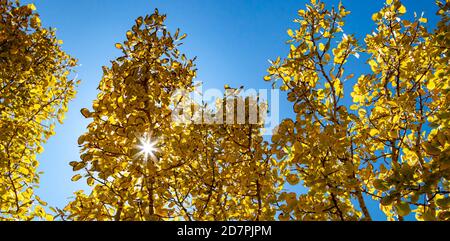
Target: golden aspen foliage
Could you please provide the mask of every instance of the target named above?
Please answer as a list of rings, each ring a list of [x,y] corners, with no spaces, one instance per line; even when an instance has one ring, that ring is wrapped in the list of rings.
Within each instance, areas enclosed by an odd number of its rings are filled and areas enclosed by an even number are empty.
[[[435,60],[434,71],[427,76],[430,79],[427,86],[431,92],[430,109],[434,110],[427,119],[433,129],[429,134],[427,142],[422,145],[426,153],[431,156],[432,160],[428,169],[428,174],[426,174],[427,186],[431,186],[431,189],[422,190],[426,196],[428,202],[426,206],[419,207],[416,213],[419,220],[450,220],[450,199],[448,195],[450,187],[449,181],[450,177],[450,97],[450,66],[449,68],[450,58],[449,54],[450,48],[450,27],[449,23],[450,17],[450,2],[438,2],[440,8],[438,12],[441,18],[437,28],[429,40],[430,48],[428,54],[435,56]]]
[[[436,120],[448,114],[449,63],[448,54],[449,40],[447,32],[448,26],[449,3],[438,2],[441,21],[437,29],[433,32],[428,31],[424,24],[428,21],[422,16],[417,16],[411,21],[401,19],[407,11],[400,1],[392,1],[379,12],[376,21],[377,30],[365,38],[366,47],[365,52],[369,55],[370,74],[360,76],[352,94],[354,102],[360,113],[354,129],[356,145],[360,147],[356,153],[363,158],[364,162],[369,163],[375,167],[366,181],[365,192],[374,199],[380,201],[380,209],[387,215],[388,220],[401,219],[414,211],[418,220],[446,220],[450,217],[447,203],[449,190],[448,181],[450,170],[446,168],[445,163],[450,154],[445,144],[447,138],[445,121],[440,123]],[[439,199],[442,205],[436,205]]]
[[[93,188],[88,194],[78,190],[74,199],[63,210],[59,210],[58,217],[67,220],[269,220],[274,218],[275,210],[273,204],[276,199],[276,171],[272,167],[271,157],[267,150],[268,144],[262,140],[260,124],[230,125],[226,124],[178,123],[172,119],[173,109],[184,102],[174,99],[178,90],[185,90],[189,93],[194,90],[193,79],[196,75],[195,64],[177,49],[186,35],[180,34],[178,29],[174,35],[168,32],[164,23],[166,17],[155,10],[154,14],[137,18],[134,26],[126,34],[127,41],[114,45],[123,52],[122,56],[113,61],[111,67],[104,67],[104,74],[99,86],[100,92],[91,109],[80,110],[83,116],[92,120],[86,133],[79,137],[78,142],[82,149],[81,160],[70,164],[77,173],[72,181],[84,181]],[[188,105],[183,111],[196,110],[207,111],[204,105]]]
[[[250,111],[258,105],[259,111],[263,111],[262,104],[252,97],[243,98],[237,95],[240,90],[234,89],[222,99],[217,100],[218,108],[228,108],[223,105],[229,101],[236,103],[244,103],[245,109],[245,119],[242,124],[199,124],[189,126],[189,132],[183,133],[184,137],[180,136],[179,140],[186,143],[174,149],[183,151],[172,153],[189,162],[188,167],[184,169],[184,178],[190,180],[177,187],[173,187],[173,192],[182,197],[190,197],[185,200],[186,211],[183,215],[185,220],[273,220],[276,210],[276,196],[280,189],[280,181],[274,160],[268,149],[268,143],[263,140],[261,129],[264,121],[261,117],[257,123],[250,122]],[[223,118],[227,119],[229,115],[234,115],[230,111],[217,113],[217,115],[223,114]],[[234,111],[235,123],[237,123],[237,107]],[[182,173],[173,174],[174,179]],[[191,143],[185,140],[193,140]]]
[[[449,220],[449,214],[449,131],[449,94],[449,60],[448,56],[449,44],[449,1],[438,2],[440,21],[433,33],[427,30],[425,17],[416,15],[412,21],[402,19],[408,9],[398,0],[388,0],[380,11],[371,16],[377,28],[373,33],[366,36],[364,45],[360,44],[352,35],[343,33],[344,17],[351,13],[342,5],[329,9],[323,2],[312,0],[306,9],[298,11],[298,29],[289,31],[291,50],[287,59],[278,58],[268,70],[269,74],[264,80],[281,84],[280,89],[288,92],[288,100],[292,102],[296,118],[284,120],[272,139],[272,152],[280,159],[279,167],[287,182],[292,185],[301,185],[307,188],[307,194],[283,193],[278,198],[281,203],[279,220],[372,220],[366,204],[368,197],[380,202],[380,208],[390,220],[400,220],[414,211],[418,220]],[[367,56],[371,72],[357,77],[345,68],[350,58],[359,59],[360,54]],[[343,104],[342,99],[350,93],[354,103],[349,107]],[[352,90],[344,91],[344,82],[356,79]]]
[[[373,206],[368,207],[368,201],[377,203],[389,221],[414,217],[424,221],[450,220],[450,97],[449,92],[450,0],[436,0],[438,23],[434,30],[429,29],[427,16],[409,12],[405,1],[386,0],[381,10],[370,16],[375,28],[361,40],[344,31],[346,16],[352,14],[340,3],[328,8],[321,0],[310,0],[305,9],[299,10],[295,29],[287,29],[289,55],[272,61],[264,80],[273,82],[274,87],[286,92],[294,115],[282,121],[269,141],[262,136],[267,103],[261,103],[258,96],[241,96],[241,90],[225,85],[225,95],[215,100],[215,106],[187,101],[197,88],[193,81],[197,70],[194,62],[178,50],[187,35],[179,32],[170,33],[164,23],[166,16],[155,10],[153,14],[137,18],[131,29],[125,33],[125,42],[112,44],[122,55],[103,68],[103,76],[98,87],[99,93],[91,108],[82,109],[80,114],[91,121],[85,133],[77,139],[81,149],[80,160],[69,163],[75,173],[70,180],[74,182],[85,182],[90,188],[88,192],[78,191],[63,209],[52,209],[61,220],[114,220],[118,221],[179,220],[217,221],[222,220],[313,220],[372,221]],[[45,210],[46,203],[33,193],[39,182],[37,155],[44,151],[42,146],[53,133],[56,120],[62,122],[69,102],[75,95],[75,82],[69,78],[76,61],[61,50],[62,41],[55,38],[55,30],[43,28],[34,4],[22,5],[17,1],[0,0],[0,220],[54,220]],[[176,121],[173,114],[180,109],[191,121]],[[257,110],[256,121],[250,116]],[[304,187],[305,192],[295,191]]]
[[[39,174],[37,170],[39,163],[35,156],[43,152],[43,143],[54,134],[54,128],[56,120],[62,122],[69,102],[75,95],[75,82],[69,78],[76,61],[61,50],[61,41],[56,38],[54,30],[43,28],[34,4],[20,5],[19,1],[0,0],[0,175],[0,220],[30,220],[41,219],[52,220],[53,216],[47,214],[44,208],[47,204],[34,194],[34,190],[39,183]]]
[[[123,43],[114,44],[124,55],[113,61],[111,67],[104,67],[103,77],[99,85],[100,92],[91,109],[85,109],[81,111],[84,117],[92,119],[85,134],[79,137],[78,142],[82,149],[81,161],[70,163],[74,171],[83,171],[73,177],[72,181],[85,180],[92,188],[91,194],[85,194],[81,191],[77,192],[75,199],[64,209],[70,215],[62,218],[77,220],[156,220],[171,217],[174,211],[167,207],[172,196],[169,189],[169,178],[166,174],[179,165],[181,160],[162,155],[171,152],[164,143],[165,139],[177,134],[173,129],[170,105],[171,97],[178,89],[191,89],[192,79],[195,75],[194,64],[178,51],[179,39],[178,32],[174,35],[169,33],[163,23],[166,17],[156,10],[154,14],[136,19],[135,24],[126,35],[127,40]]]

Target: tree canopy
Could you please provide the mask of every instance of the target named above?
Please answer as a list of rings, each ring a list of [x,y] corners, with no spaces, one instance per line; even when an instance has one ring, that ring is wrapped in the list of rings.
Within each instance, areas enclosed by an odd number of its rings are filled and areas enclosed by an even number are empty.
[[[8,0],[0,0],[0,174],[0,220],[30,220],[36,218],[53,219],[52,215],[48,214],[43,207],[47,204],[34,194],[33,190],[39,183],[39,174],[37,170],[39,163],[35,156],[43,152],[43,143],[54,134],[55,120],[62,122],[70,100],[74,98],[76,82],[70,78],[77,61],[61,50],[62,41],[57,39],[54,30],[43,28],[39,17],[33,4],[27,5],[21,5]]]
[[[43,151],[42,145],[53,134],[55,120],[62,122],[69,101],[75,97],[76,82],[70,78],[77,61],[61,50],[62,41],[58,40],[53,29],[43,28],[33,5],[21,5],[8,0],[0,1],[0,220],[62,219],[79,221],[104,220],[126,221],[131,220],[316,220],[369,221],[374,219],[367,202],[377,202],[388,220],[401,220],[413,213],[416,219],[430,221],[450,219],[450,97],[449,93],[450,59],[450,2],[446,0],[437,1],[439,22],[433,30],[427,29],[425,17],[416,15],[411,19],[406,18],[407,8],[400,0],[386,0],[382,9],[371,16],[376,27],[362,40],[344,31],[346,18],[350,13],[341,3],[331,7],[319,0],[311,0],[295,19],[296,28],[288,30],[289,55],[272,60],[264,80],[272,83],[274,88],[287,92],[287,99],[292,106],[291,118],[284,119],[270,138],[263,136],[264,115],[259,115],[255,123],[247,113],[240,124],[234,115],[239,110],[227,107],[227,103],[243,103],[244,111],[252,109],[267,113],[266,103],[262,103],[257,96],[241,97],[241,89],[226,88],[226,94],[216,101],[217,114],[205,103],[185,102],[177,91],[196,92],[197,86],[193,83],[197,73],[194,59],[189,58],[178,49],[186,35],[180,32],[170,33],[164,23],[167,16],[155,10],[152,14],[137,18],[133,26],[125,35],[125,41],[114,45],[122,54],[103,69],[103,75],[98,87],[99,93],[91,108],[82,109],[81,114],[91,121],[85,133],[79,137],[80,159],[69,163],[75,173],[71,181],[85,181],[90,188],[87,192],[79,190],[65,207],[45,209],[46,203],[32,192],[39,183],[37,155]],[[176,109],[181,109],[191,118],[200,111],[200,121],[180,123],[172,118]],[[235,118],[234,123],[205,121],[211,117]],[[358,76],[354,67],[368,70]]]

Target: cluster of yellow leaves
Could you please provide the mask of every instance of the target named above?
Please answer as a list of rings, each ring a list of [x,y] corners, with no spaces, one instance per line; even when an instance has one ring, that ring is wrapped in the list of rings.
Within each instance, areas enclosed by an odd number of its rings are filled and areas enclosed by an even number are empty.
[[[280,125],[279,130],[272,138],[272,151],[281,161],[279,167],[287,182],[293,185],[303,185],[309,192],[298,196],[292,193],[283,193],[278,197],[282,205],[280,219],[323,220],[371,220],[365,201],[368,196],[380,202],[380,208],[390,220],[401,219],[414,211],[418,220],[450,220],[449,180],[450,176],[449,161],[449,74],[449,1],[438,2],[440,21],[436,30],[430,34],[424,25],[428,20],[422,16],[410,21],[400,19],[408,10],[397,0],[387,0],[384,8],[372,16],[377,26],[376,32],[365,37],[366,47],[359,47],[354,37],[343,34],[340,42],[333,44],[343,26],[343,17],[348,13],[342,5],[330,10],[326,9],[324,3],[312,0],[305,10],[299,10],[298,31],[289,30],[291,51],[287,59],[281,61],[279,57],[269,69],[267,80],[282,80],[282,90],[288,90],[288,100],[294,103],[295,120],[287,119]],[[352,73],[344,80],[344,67],[352,54],[359,58],[359,52],[366,54],[372,73],[359,77],[351,94],[354,103],[349,110],[340,101],[344,96],[342,83],[354,77]]]
[[[298,11],[297,30],[288,29],[290,52],[286,59],[276,58],[264,79],[288,92],[288,100],[293,103],[294,119],[285,119],[274,134],[270,144],[261,137],[262,121],[250,123],[248,114],[244,124],[177,123],[172,118],[172,112],[178,107],[192,115],[199,110],[207,116],[216,116],[207,105],[187,104],[172,97],[179,90],[194,91],[195,63],[179,52],[178,47],[187,34],[169,33],[164,24],[166,16],[157,13],[138,18],[131,30],[126,33],[126,42],[114,44],[124,54],[105,68],[99,87],[100,92],[91,109],[81,109],[81,115],[92,120],[86,132],[78,140],[81,150],[80,161],[70,162],[75,174],[71,181],[85,181],[92,188],[88,194],[78,190],[74,199],[62,210],[53,210],[60,219],[68,220],[372,220],[366,203],[367,197],[376,200],[389,220],[401,220],[413,212],[418,220],[450,220],[450,97],[449,93],[450,5],[448,0],[438,2],[440,22],[432,33],[426,29],[427,18],[417,16],[411,21],[401,19],[408,10],[399,0],[387,0],[383,8],[372,16],[377,31],[366,36],[363,48],[353,36],[343,33],[344,19],[350,12],[341,4],[329,10],[322,1],[312,0],[305,10]],[[68,102],[75,94],[75,82],[68,79],[76,61],[63,52],[53,30],[43,29],[34,5],[21,6],[8,0],[0,1],[0,220],[54,219],[43,209],[47,204],[32,192],[39,182],[36,155],[43,151],[42,145],[53,133],[55,119],[62,121]],[[346,74],[345,69],[352,57],[359,58],[360,53],[366,55],[371,72],[355,78],[354,73]],[[260,103],[241,97],[238,90],[216,101],[218,109],[230,100],[245,103],[246,109],[264,109]],[[282,189],[286,184],[305,187],[308,192],[300,194]],[[347,81],[355,81],[351,94],[345,95],[344,86]],[[352,96],[353,103],[348,109],[342,99]]]
[[[268,70],[269,75],[265,80],[276,79],[281,79],[288,92],[288,100],[294,103],[295,120],[287,119],[281,123],[277,132],[272,138],[272,152],[280,160],[279,169],[286,177],[286,181],[293,185],[301,185],[309,189],[308,194],[298,196],[294,193],[282,193],[278,198],[279,203],[284,203],[280,207],[280,220],[298,219],[305,220],[357,220],[360,216],[360,212],[354,208],[351,199],[363,197],[358,185],[361,181],[356,172],[360,159],[353,155],[351,150],[352,140],[347,131],[353,119],[346,107],[339,104],[340,99],[343,98],[343,82],[353,75],[344,76],[344,65],[348,60],[359,48],[354,37],[343,34],[344,17],[350,13],[340,4],[337,9],[327,10],[324,3],[313,1],[311,5],[307,5],[307,11],[299,10],[299,19],[294,20],[301,26],[291,37],[291,52],[287,59],[282,62],[278,61]],[[333,46],[333,42],[339,34],[342,38],[337,45]]]
[[[67,104],[75,95],[75,82],[68,79],[72,69],[77,62],[60,49],[60,42],[56,39],[54,31],[41,27],[41,22],[33,4],[27,5],[20,5],[18,1],[0,0],[0,220],[22,220],[43,219],[52,220],[53,216],[48,215],[42,206],[48,205],[34,194],[33,189],[39,184],[38,162],[35,156],[43,151],[42,145],[54,132],[54,123],[56,119],[61,122],[67,109]]]
[[[380,207],[390,220],[397,219],[401,220],[413,211],[419,220],[448,220],[450,216],[448,205],[437,205],[437,200],[450,201],[448,196],[450,171],[442,162],[448,159],[450,152],[445,150],[445,144],[448,137],[445,133],[448,123],[432,124],[442,114],[448,113],[449,63],[448,53],[449,45],[448,24],[449,2],[439,3],[441,21],[434,33],[428,32],[424,25],[427,21],[422,17],[411,21],[399,19],[406,13],[406,7],[398,1],[388,1],[387,5],[374,17],[378,30],[365,38],[367,52],[372,73],[360,77],[352,95],[360,117],[354,128],[356,144],[362,147],[358,150],[359,156],[365,156],[364,161],[378,167],[366,179],[366,193],[376,200],[380,200]],[[436,137],[442,141],[431,142]]]
[[[179,103],[171,98],[177,90],[192,91],[195,74],[194,63],[178,51],[177,47],[186,35],[180,35],[178,31],[173,35],[167,31],[164,22],[166,16],[159,14],[156,9],[153,14],[138,18],[135,25],[126,34],[127,41],[115,45],[124,55],[113,61],[110,68],[104,67],[104,74],[99,86],[100,92],[93,105],[93,110],[82,109],[83,116],[93,119],[86,133],[79,138],[78,143],[82,148],[81,161],[70,163],[74,171],[83,171],[73,177],[73,181],[84,180],[93,188],[89,195],[78,191],[75,198],[57,215],[63,219],[74,220],[264,220],[274,219],[275,211],[272,204],[276,198],[277,171],[272,168],[271,158],[267,150],[268,145],[261,136],[260,126],[255,124],[232,125],[182,124],[173,121],[171,113]],[[153,156],[147,160],[141,152],[141,137],[148,135],[156,144]],[[188,106],[182,110],[197,109],[206,108],[206,106]],[[225,98],[238,98],[229,96]]]

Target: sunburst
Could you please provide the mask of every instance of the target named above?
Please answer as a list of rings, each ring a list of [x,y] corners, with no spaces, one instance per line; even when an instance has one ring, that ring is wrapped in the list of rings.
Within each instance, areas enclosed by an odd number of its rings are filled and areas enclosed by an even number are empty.
[[[152,134],[147,133],[140,137],[139,140],[139,145],[135,146],[141,151],[136,154],[136,158],[144,157],[142,159],[146,162],[150,159],[154,161],[158,160],[157,159],[156,154],[159,150],[160,149],[156,146],[158,145],[158,141],[157,140],[152,138]]]

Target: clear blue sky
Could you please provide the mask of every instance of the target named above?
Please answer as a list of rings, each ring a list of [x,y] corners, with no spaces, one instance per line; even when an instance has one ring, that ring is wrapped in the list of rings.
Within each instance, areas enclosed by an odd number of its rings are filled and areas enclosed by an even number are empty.
[[[270,83],[266,83],[262,79],[269,64],[267,60],[287,55],[289,46],[284,43],[288,38],[286,30],[295,26],[292,21],[296,16],[297,10],[305,7],[306,0],[134,0],[130,1],[120,0],[27,0],[22,3],[34,2],[41,17],[44,26],[57,28],[57,36],[64,41],[63,49],[78,59],[81,66],[77,68],[82,83],[78,89],[78,94],[75,100],[71,102],[64,124],[57,127],[56,133],[45,146],[45,152],[38,157],[41,162],[41,169],[44,173],[41,177],[41,186],[37,193],[52,206],[63,208],[74,191],[86,187],[82,182],[74,183],[69,180],[73,173],[68,163],[79,159],[78,137],[83,133],[88,122],[81,116],[79,109],[86,107],[90,108],[97,94],[97,87],[102,75],[102,66],[107,64],[121,53],[113,45],[124,40],[126,31],[131,27],[138,16],[152,13],[155,7],[168,15],[166,24],[171,32],[179,28],[188,35],[181,50],[191,57],[198,56],[198,80],[204,81],[206,88],[222,88],[226,84],[233,86],[245,85],[246,88],[262,89],[271,87]],[[371,20],[371,15],[382,7],[384,1],[378,0],[353,1],[343,0],[344,5],[353,13],[347,19],[347,23],[344,29],[347,34],[355,34],[361,40],[368,33],[372,32],[374,25]],[[434,0],[408,0],[404,2],[408,10],[407,16],[411,17],[414,10],[420,14],[423,10],[429,19],[428,25],[433,28],[436,22]],[[292,106],[283,99],[280,104],[282,116],[290,116]],[[351,62],[346,72],[360,73],[367,69]],[[376,218],[383,219],[383,214],[375,211],[377,204],[371,203],[371,212]],[[325,1],[337,5],[338,1]]]

